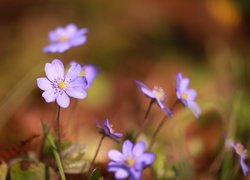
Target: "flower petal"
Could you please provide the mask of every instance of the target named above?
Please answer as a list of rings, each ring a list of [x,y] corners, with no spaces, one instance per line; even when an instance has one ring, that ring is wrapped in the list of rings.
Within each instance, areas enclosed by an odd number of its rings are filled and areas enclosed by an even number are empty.
[[[149,152],[147,153],[142,154],[138,159],[137,157],[137,161],[136,164],[140,165],[136,167],[138,168],[141,169],[143,169],[147,166],[151,164],[155,161],[156,157],[154,153]]]
[[[248,167],[245,162],[244,159],[240,158],[240,165],[244,175],[245,177],[248,171]]]
[[[193,101],[187,103],[190,103],[188,104],[188,108],[192,111],[196,118],[198,118],[199,117],[201,113],[201,109],[200,108],[196,102],[191,102]]]
[[[82,70],[82,69],[81,65],[75,62],[72,62],[70,63],[71,65],[66,75],[65,80],[68,82],[70,82],[76,78],[79,77],[80,73]]]
[[[188,101],[194,101],[196,97],[197,94],[195,90],[193,89],[189,89],[185,92],[187,93]]]
[[[128,177],[129,175],[128,171],[124,169],[121,168],[117,170],[115,174],[115,178],[118,179],[123,179]]]
[[[63,79],[64,79],[64,67],[63,63],[59,60],[58,59],[54,59],[51,63],[46,63],[45,67],[45,71],[46,75],[51,82],[52,82],[56,79],[58,78]]]
[[[151,89],[150,89],[147,87],[141,82],[136,80],[137,81],[135,81],[138,86],[143,93],[147,96],[151,98],[155,98],[155,96]]]
[[[86,89],[87,83],[86,79],[87,78],[83,77],[80,76],[76,78],[69,83],[68,88],[80,88],[84,90]]]
[[[146,147],[144,142],[142,141],[140,141],[134,145],[132,152],[134,157],[137,157],[144,153],[145,149],[145,147]]]
[[[52,89],[44,91],[42,95],[45,100],[47,103],[54,102],[56,98],[58,95],[55,90],[56,89]]]
[[[52,89],[52,83],[46,78],[37,78],[37,84],[40,89],[45,91],[51,89]]]
[[[130,140],[126,140],[126,142],[125,140],[122,147],[122,151],[125,156],[131,156],[132,155],[132,151],[133,145],[131,141]]]
[[[122,162],[123,160],[123,155],[120,151],[112,149],[112,151],[111,149],[108,153],[108,157],[112,160],[118,162]]]
[[[83,68],[84,72],[84,76],[86,77],[88,83],[87,87],[88,89],[94,80],[98,72],[97,68],[95,66],[91,65],[85,65]]]
[[[84,99],[87,95],[86,91],[82,88],[76,87],[70,87],[65,90],[68,95],[75,98],[80,99]]]
[[[56,99],[57,104],[61,107],[63,108],[67,108],[68,107],[70,103],[70,99],[68,95],[63,91],[62,93],[59,93]]]

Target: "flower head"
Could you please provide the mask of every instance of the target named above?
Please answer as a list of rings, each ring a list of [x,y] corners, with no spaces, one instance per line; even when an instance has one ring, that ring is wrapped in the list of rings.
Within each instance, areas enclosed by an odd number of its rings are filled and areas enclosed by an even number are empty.
[[[245,160],[247,157],[247,151],[242,144],[238,143],[235,144],[232,140],[227,140],[226,143],[226,145],[231,146],[229,147],[233,148],[234,151],[237,156],[238,156],[240,163],[241,168],[244,175],[245,177],[248,171],[248,167],[245,162]]]
[[[137,142],[134,146],[130,140],[125,140],[122,147],[122,152],[113,149],[108,152],[108,156],[111,160],[108,165],[107,169],[111,172],[115,172],[115,178],[118,179],[124,179],[129,177],[130,179],[131,180],[136,180],[140,179],[142,171],[148,166],[152,164],[154,161],[156,157],[154,153],[150,152],[145,152],[145,147],[146,149],[145,143],[142,141]]]
[[[88,84],[86,88],[87,89],[91,86],[98,73],[98,68],[96,66],[89,64],[85,65],[83,65],[82,68],[82,72],[81,70],[80,76],[85,76],[87,80]],[[74,61],[71,61],[70,64],[72,65],[77,62]]]
[[[70,103],[70,99],[69,96],[76,98],[81,99],[85,98],[87,96],[86,91],[87,82],[85,77],[83,77],[79,76],[80,72],[81,72],[82,68],[79,64],[75,63],[76,64],[71,65],[66,75],[64,75],[64,67],[63,63],[59,60],[58,59],[54,59],[51,63],[46,63],[45,66],[45,72],[47,77],[37,78],[37,84],[40,89],[44,91],[42,95],[46,102],[50,103],[56,101],[59,106],[64,108],[68,107]]]
[[[194,89],[190,89],[188,88],[189,82],[190,81],[189,78],[183,78],[182,73],[178,73],[176,77],[177,84],[176,87],[176,95],[179,100],[194,113],[195,117],[198,118],[200,116],[201,112],[200,108],[196,102],[195,101],[196,95],[196,91]]]
[[[87,29],[86,28],[78,29],[76,25],[72,24],[68,24],[65,28],[61,27],[56,28],[55,30],[49,32],[49,40],[50,44],[46,46],[43,50],[43,52],[48,53],[62,53],[68,50],[72,47],[79,46],[85,43],[87,39],[86,35],[87,31]]]
[[[166,98],[166,97],[165,93],[163,89],[157,86],[155,86],[152,90],[150,89],[141,82],[139,81],[135,81],[138,86],[140,89],[145,95],[153,100],[155,100],[161,109],[163,109],[170,117],[172,114],[172,112],[167,108],[168,107],[164,105],[163,102]]]
[[[103,124],[103,126],[100,126],[99,122],[97,121],[96,120],[97,127],[101,129],[100,133],[111,138],[112,139],[116,142],[118,143],[119,142],[118,138],[119,140],[123,135],[120,133],[115,132],[112,127],[112,125],[110,125],[108,119],[106,119]]]

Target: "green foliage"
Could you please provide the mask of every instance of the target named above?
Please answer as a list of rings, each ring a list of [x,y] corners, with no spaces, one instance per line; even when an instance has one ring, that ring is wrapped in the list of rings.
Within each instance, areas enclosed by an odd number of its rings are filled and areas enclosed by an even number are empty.
[[[95,168],[92,172],[89,177],[89,180],[103,180],[102,173],[101,175],[101,170],[99,168]]]
[[[3,180],[1,179],[6,179],[7,174],[8,170],[7,164],[3,162],[1,163],[0,161],[0,179]]]

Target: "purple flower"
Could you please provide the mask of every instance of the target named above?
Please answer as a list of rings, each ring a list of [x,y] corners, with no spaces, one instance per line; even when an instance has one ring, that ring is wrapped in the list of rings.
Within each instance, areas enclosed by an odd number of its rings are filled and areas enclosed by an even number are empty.
[[[87,39],[86,34],[88,30],[86,28],[78,29],[76,25],[72,24],[68,24],[65,28],[61,27],[59,27],[54,30],[49,32],[49,40],[50,44],[46,46],[43,50],[43,52],[48,53],[62,53],[68,50],[72,47],[79,46],[85,43]]]
[[[118,138],[119,140],[123,135],[121,133],[117,133],[112,129],[112,125],[110,125],[108,119],[106,119],[103,124],[103,126],[99,126],[101,125],[97,122],[99,121],[96,121],[97,127],[101,129],[100,133],[111,138],[112,139],[116,142],[118,143],[119,142]]]
[[[176,77],[177,84],[176,87],[176,95],[179,100],[187,107],[192,111],[196,118],[198,118],[200,116],[201,112],[200,108],[196,102],[195,101],[196,95],[196,91],[194,89],[190,89],[188,88],[189,82],[190,81],[189,78],[183,78],[182,73],[178,73]]]
[[[98,73],[98,70],[96,66],[89,64],[82,66],[82,72],[81,70],[80,76],[85,76],[87,80],[88,84],[86,88],[87,89],[91,86]],[[71,60],[70,65],[72,65],[77,62],[74,61],[72,61]]]
[[[67,108],[70,104],[70,100],[69,96],[76,98],[81,99],[85,98],[87,96],[86,91],[87,82],[85,77],[83,77],[79,76],[79,75],[82,70],[82,66],[76,63],[70,66],[70,67],[66,75],[64,77],[64,67],[63,63],[59,60],[58,59],[54,59],[51,63],[46,63],[45,66],[45,72],[47,77],[37,78],[37,84],[40,89],[44,91],[42,95],[44,97],[45,101],[49,103],[52,102],[56,101],[59,106],[63,108]]]
[[[135,81],[138,86],[143,93],[148,97],[155,101],[156,101],[160,108],[164,110],[167,114],[167,115],[171,116],[172,114],[172,112],[167,108],[168,107],[164,105],[163,102],[164,101],[166,97],[165,93],[163,89],[157,86],[155,86],[152,90],[150,89],[141,82],[136,80],[137,81]]]
[[[108,156],[111,160],[108,165],[107,170],[111,172],[115,172],[115,178],[118,179],[124,179],[129,177],[130,179],[131,180],[136,180],[140,179],[143,169],[152,164],[156,158],[155,154],[151,152],[144,152],[146,147],[145,148],[145,143],[142,141],[137,142],[134,146],[130,140],[125,140],[122,147],[122,152],[113,149],[108,152]]]
[[[232,141],[231,140],[227,140],[226,143],[226,144],[232,148],[233,148],[234,151],[237,156],[238,156],[240,163],[241,168],[243,172],[243,173],[245,177],[248,171],[248,167],[246,163],[245,164],[245,160],[247,156],[247,151],[242,144],[238,143],[236,144]]]

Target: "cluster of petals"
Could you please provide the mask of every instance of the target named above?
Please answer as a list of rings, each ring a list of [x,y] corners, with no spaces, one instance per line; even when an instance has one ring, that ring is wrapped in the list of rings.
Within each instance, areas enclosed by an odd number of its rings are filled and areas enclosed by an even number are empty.
[[[59,27],[54,30],[49,32],[48,37],[49,35],[49,45],[48,45],[43,48],[43,52],[48,53],[62,53],[68,50],[72,47],[80,46],[86,42],[87,38],[86,33],[89,31],[85,28],[83,28],[79,29],[76,25],[72,24],[69,24],[65,27]]]
[[[226,143],[226,145],[230,146],[234,151],[234,152],[237,156],[239,160],[242,171],[244,175],[245,176],[246,176],[249,169],[246,163],[245,164],[245,160],[247,157],[247,151],[243,145],[239,143],[236,143],[231,140],[227,140]]]
[[[112,160],[108,164],[107,170],[115,173],[115,178],[118,179],[123,179],[128,178],[131,180],[139,180],[141,176],[143,169],[150,165],[155,161],[156,157],[154,153],[150,152],[145,152],[145,147],[146,149],[145,143],[142,141],[137,142],[134,146],[130,140],[125,140],[122,146],[122,152],[113,149],[108,152],[108,157]]]
[[[72,64],[69,69],[65,75],[63,63],[58,59],[54,59],[51,63],[46,63],[45,66],[45,72],[47,77],[45,77],[37,78],[37,84],[40,89],[44,91],[42,95],[46,102],[50,103],[51,102],[56,102],[59,106],[63,108],[67,108],[69,106],[70,102],[70,97],[73,97],[79,99],[84,99],[87,95],[86,91],[87,81],[85,77],[80,75],[81,70],[82,72],[82,68],[80,64],[76,63]]]
[[[152,89],[149,88],[141,82],[137,80],[135,81],[137,85],[144,95],[145,95],[153,100],[157,102],[158,106],[166,112],[169,117],[170,115],[171,117],[172,113],[169,108],[165,105],[164,105],[163,101],[165,100],[165,94],[162,88],[156,87],[155,87]]]
[[[182,73],[178,73],[176,77],[176,83],[177,81],[176,88],[176,95],[179,100],[187,107],[192,111],[196,118],[198,118],[200,116],[201,112],[200,108],[196,102],[195,103],[196,94],[197,94],[195,90],[193,89],[188,88],[189,82],[190,82],[189,78],[184,78],[182,75]]]
[[[101,125],[100,125],[98,121],[96,121],[96,123],[97,127],[101,129],[100,132],[102,134],[105,136],[109,137],[110,138],[116,142],[118,143],[120,138],[122,138],[123,134],[115,132],[109,122],[108,119],[106,119],[101,127]]]

